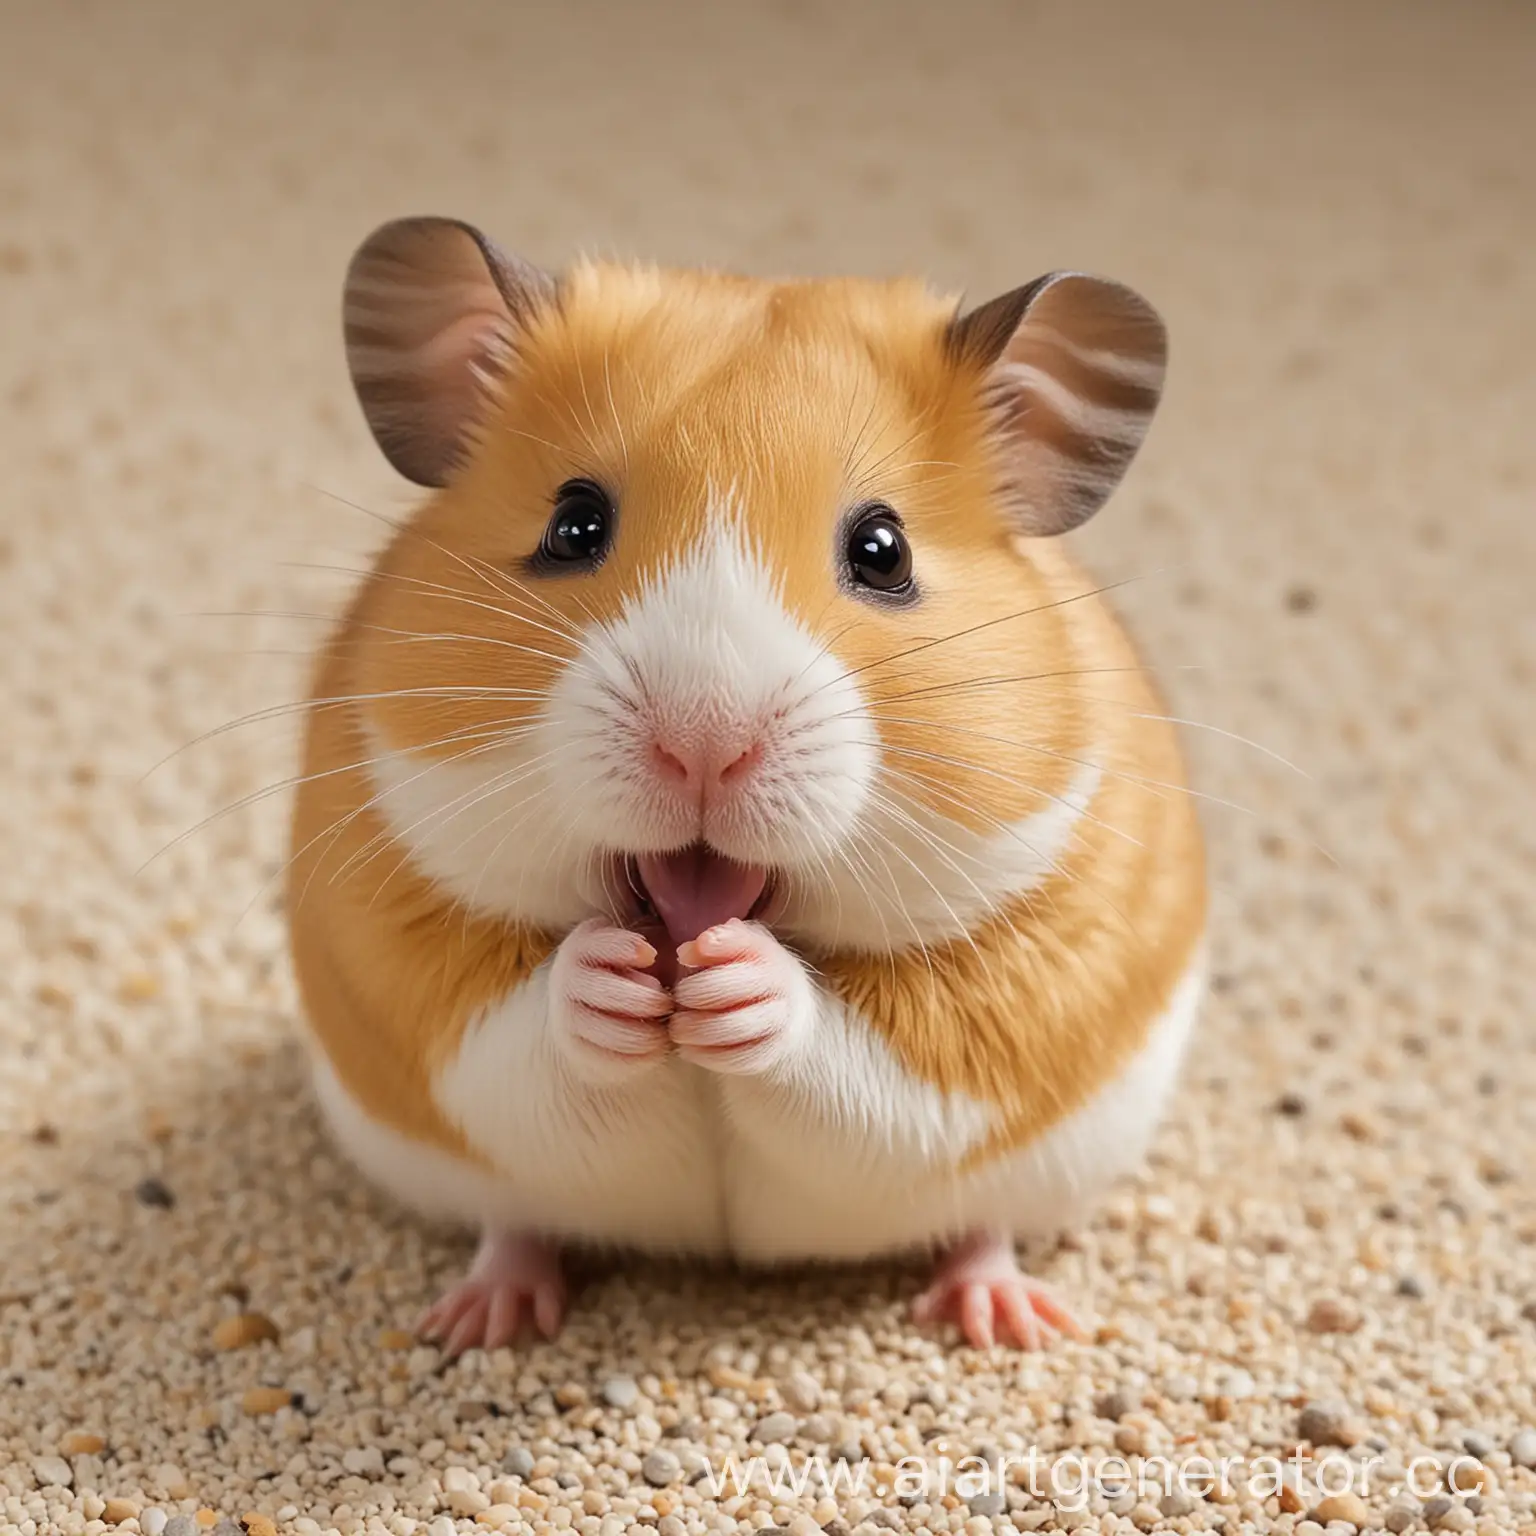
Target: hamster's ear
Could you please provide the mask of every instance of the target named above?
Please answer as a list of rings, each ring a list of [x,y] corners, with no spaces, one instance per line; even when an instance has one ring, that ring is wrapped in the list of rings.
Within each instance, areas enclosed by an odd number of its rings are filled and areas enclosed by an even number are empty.
[[[344,336],[351,377],[369,427],[390,463],[406,477],[422,485],[441,487],[461,461],[468,436],[483,405],[485,386],[511,352],[518,327],[555,295],[555,281],[549,275],[499,251],[485,236],[469,225],[449,219],[416,216],[384,224],[364,241],[350,263],[344,287]]]
[[[1076,273],[1052,273],[954,319],[946,343],[956,364],[984,371],[987,401],[994,409],[1002,441],[1006,504],[1020,531],[1030,535],[1057,535],[1085,521],[1105,503],[1139,448],[1160,398],[1167,357],[1166,331],[1157,313],[1137,294],[1118,284]]]

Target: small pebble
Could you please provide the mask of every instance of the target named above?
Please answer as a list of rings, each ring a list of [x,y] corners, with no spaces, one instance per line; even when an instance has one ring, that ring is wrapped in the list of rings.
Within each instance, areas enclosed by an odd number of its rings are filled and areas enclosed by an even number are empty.
[[[192,1517],[178,1514],[171,1517],[163,1527],[162,1536],[198,1536],[199,1528]]]
[[[31,1465],[33,1473],[39,1487],[55,1486],[69,1488],[73,1483],[73,1470],[68,1462],[57,1456],[40,1456],[32,1459]]]
[[[130,1519],[137,1519],[140,1511],[140,1506],[126,1499],[113,1498],[106,1500],[100,1517],[109,1525],[119,1525]]]
[[[1006,1500],[1004,1494],[998,1491],[976,1493],[967,1500],[967,1507],[972,1515],[990,1518],[1001,1516],[1006,1510]]]
[[[276,1525],[268,1516],[255,1512],[247,1512],[241,1519],[239,1523],[244,1530],[247,1536],[278,1536]]]
[[[821,1397],[820,1387],[815,1378],[804,1371],[795,1371],[786,1378],[781,1387],[781,1393],[789,1407],[802,1413],[810,1413],[819,1406]]]
[[[1181,1490],[1174,1489],[1165,1494],[1160,1503],[1160,1511],[1165,1518],[1176,1519],[1190,1515],[1196,1507],[1196,1502],[1193,1497]]]
[[[1474,1530],[1476,1523],[1475,1516],[1463,1503],[1451,1501],[1450,1506],[1429,1519],[1430,1528],[1435,1531],[1464,1532]],[[1426,1516],[1429,1509],[1426,1505]]]
[[[1217,1385],[1220,1395],[1236,1399],[1246,1399],[1252,1397],[1256,1389],[1256,1382],[1251,1373],[1241,1368],[1226,1373]]]
[[[790,1413],[778,1412],[769,1415],[758,1421],[752,1431],[752,1438],[761,1444],[782,1443],[793,1439],[797,1432],[798,1423]]]
[[[656,1487],[666,1487],[678,1481],[682,1474],[682,1467],[677,1455],[663,1448],[657,1448],[648,1453],[642,1461],[641,1472],[646,1481]]]
[[[74,1431],[64,1434],[59,1443],[59,1450],[62,1456],[68,1457],[97,1454],[105,1448],[105,1441],[101,1436],[87,1432]]]
[[[1406,1298],[1415,1299],[1423,1299],[1426,1293],[1424,1282],[1417,1276],[1412,1274],[1405,1274],[1399,1278],[1396,1287],[1397,1294]]]
[[[1313,1304],[1307,1315],[1306,1325],[1309,1330],[1316,1333],[1353,1333],[1360,1325],[1360,1315],[1346,1303],[1336,1298],[1321,1298]]]
[[[618,1410],[625,1411],[633,1407],[639,1396],[639,1387],[635,1380],[628,1376],[612,1376],[604,1381],[601,1388],[601,1395],[605,1403]]]
[[[264,1416],[276,1413],[292,1405],[293,1393],[283,1388],[259,1386],[248,1389],[242,1396],[240,1401],[241,1411],[252,1416]]]
[[[1275,1103],[1276,1112],[1287,1117],[1298,1117],[1306,1113],[1307,1107],[1306,1101],[1298,1092],[1286,1092]]]
[[[152,1506],[141,1511],[138,1519],[142,1536],[163,1536],[168,1526],[168,1517],[165,1511],[157,1507]]]
[[[1467,1454],[1481,1461],[1485,1460],[1495,1451],[1496,1443],[1490,1436],[1478,1431],[1470,1431],[1463,1436],[1462,1445]]]
[[[274,1342],[280,1339],[279,1329],[271,1319],[260,1313],[246,1312],[232,1315],[221,1320],[213,1331],[213,1345],[220,1351],[233,1351],[261,1342]]]
[[[1536,1430],[1526,1429],[1517,1433],[1509,1442],[1508,1453],[1515,1466],[1528,1469],[1536,1469]]]
[[[1326,1497],[1312,1510],[1314,1519],[1325,1524],[1341,1520],[1359,1529],[1370,1525],[1371,1517],[1369,1508],[1360,1495],[1346,1491]]]
[[[1383,1522],[1387,1530],[1398,1536],[1412,1528],[1421,1517],[1421,1511],[1417,1501],[1401,1499],[1393,1502],[1384,1513]]]
[[[169,1187],[158,1177],[150,1176],[140,1180],[134,1190],[135,1197],[140,1204],[150,1208],[171,1209],[176,1205],[175,1196]]]
[[[531,1475],[536,1460],[531,1452],[519,1445],[509,1449],[504,1455],[500,1463],[500,1470],[504,1473],[527,1481]]]
[[[1118,1421],[1139,1406],[1129,1393],[1122,1390],[1115,1390],[1101,1394],[1095,1401],[1094,1410],[1098,1417],[1112,1421]]]
[[[1307,1404],[1298,1417],[1297,1436],[1317,1447],[1329,1446],[1350,1447],[1365,1439],[1365,1425],[1353,1417],[1345,1404],[1335,1400],[1317,1400]]]

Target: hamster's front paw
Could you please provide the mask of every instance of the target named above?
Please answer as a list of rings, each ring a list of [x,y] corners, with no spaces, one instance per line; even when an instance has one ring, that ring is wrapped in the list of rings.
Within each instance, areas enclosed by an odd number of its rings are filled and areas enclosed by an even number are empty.
[[[785,1058],[810,1026],[814,1004],[810,981],[802,965],[761,924],[735,919],[709,929],[678,949],[678,958],[689,970],[673,987],[675,1010],[668,1026],[671,1038],[684,1058],[718,1073],[759,1074]]]
[[[591,1081],[608,1084],[620,1082],[660,1059],[669,1049],[665,1020],[674,1007],[671,998],[655,977],[645,974],[644,968],[655,961],[656,951],[642,937],[594,918],[577,926],[560,945],[552,961],[550,1002],[551,1026],[578,1074]]]

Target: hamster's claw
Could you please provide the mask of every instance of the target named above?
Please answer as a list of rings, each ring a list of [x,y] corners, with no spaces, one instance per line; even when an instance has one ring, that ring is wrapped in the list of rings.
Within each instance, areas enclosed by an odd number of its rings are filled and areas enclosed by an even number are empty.
[[[958,1321],[966,1341],[976,1348],[989,1348],[1000,1339],[1029,1351],[1041,1348],[1058,1334],[1079,1340],[1087,1336],[1074,1314],[1041,1282],[1020,1271],[1011,1241],[997,1235],[979,1234],[957,1245],[941,1264],[930,1286],[914,1300],[911,1313],[919,1324],[951,1317]]]
[[[425,1341],[441,1343],[445,1357],[456,1358],[470,1348],[496,1349],[512,1342],[526,1323],[531,1322],[546,1339],[558,1333],[564,1310],[565,1290],[557,1249],[543,1240],[525,1235],[486,1233],[468,1274],[444,1294],[419,1320],[417,1331]]]

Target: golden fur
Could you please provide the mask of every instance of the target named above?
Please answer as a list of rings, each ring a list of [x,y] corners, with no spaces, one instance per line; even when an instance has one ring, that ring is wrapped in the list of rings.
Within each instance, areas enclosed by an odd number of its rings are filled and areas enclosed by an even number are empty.
[[[560,939],[465,913],[406,865],[366,803],[373,792],[365,770],[336,771],[371,755],[359,726],[364,717],[391,747],[447,757],[532,716],[589,618],[612,618],[646,577],[736,515],[777,577],[785,605],[858,676],[900,791],[970,830],[1013,823],[1053,803],[1088,754],[1105,764],[1104,780],[1067,860],[1050,882],[963,941],[893,954],[808,955],[828,985],[882,1032],[914,1075],[1005,1107],[1008,1143],[1030,1138],[1073,1108],[1131,1054],[1187,964],[1204,920],[1201,848],[1172,733],[1127,639],[1056,540],[1016,541],[994,505],[998,466],[979,371],[946,353],[943,332],[954,306],[912,283],[787,283],[587,265],[567,276],[559,308],[535,316],[489,404],[464,470],[393,538],[326,654],[314,697],[373,696],[365,706],[317,706],[305,766],[297,808],[290,894],[298,971],[309,1016],[343,1083],[371,1115],[403,1131],[462,1151],[462,1141],[433,1108],[427,1082],[474,1014],[529,973]],[[923,598],[912,608],[882,608],[848,595],[834,576],[835,519],[862,499],[889,501],[907,523]],[[574,474],[595,477],[617,494],[620,530],[611,556],[592,574],[529,578],[519,564],[538,545],[555,487]]]

